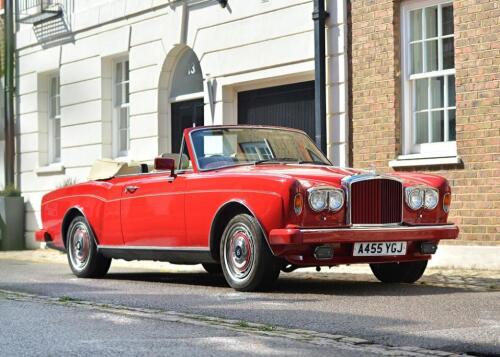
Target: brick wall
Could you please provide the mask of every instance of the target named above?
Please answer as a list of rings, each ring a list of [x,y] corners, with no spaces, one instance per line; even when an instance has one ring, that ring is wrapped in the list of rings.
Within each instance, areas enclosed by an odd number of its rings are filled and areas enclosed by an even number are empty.
[[[408,168],[404,170],[432,172],[449,178],[453,191],[453,200],[450,220],[456,222],[461,227],[460,244],[500,244],[500,39],[500,6],[498,0],[460,0],[454,2],[457,125],[456,123],[458,155],[463,159],[463,165]],[[373,163],[382,171],[391,171],[387,163],[400,154],[401,98],[399,25],[400,1],[352,0],[350,33],[352,64],[352,106],[351,110],[352,142],[352,163],[354,167],[368,167]]]

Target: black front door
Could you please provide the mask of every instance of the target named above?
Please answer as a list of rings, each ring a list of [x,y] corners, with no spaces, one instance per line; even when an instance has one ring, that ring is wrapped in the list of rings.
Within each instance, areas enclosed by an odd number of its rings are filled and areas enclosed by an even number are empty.
[[[310,81],[255,90],[242,92],[238,93],[238,124],[271,125],[289,127],[299,129],[305,131],[314,141],[315,133],[314,108],[314,81]]]
[[[171,151],[174,153],[179,153],[182,140],[182,134],[185,128],[196,126],[202,126],[204,123],[204,103],[203,99],[196,99],[194,100],[172,103],[171,109],[172,113],[171,128],[171,137],[172,147]]]

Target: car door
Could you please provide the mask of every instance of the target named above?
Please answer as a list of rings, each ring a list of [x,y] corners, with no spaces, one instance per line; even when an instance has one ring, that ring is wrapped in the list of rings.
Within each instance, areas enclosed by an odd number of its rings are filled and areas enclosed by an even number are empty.
[[[153,173],[133,177],[124,182],[121,199],[121,224],[125,245],[137,247],[182,247],[187,246],[186,239],[184,210],[185,206],[184,197],[185,180],[182,176],[172,177],[167,173]]]

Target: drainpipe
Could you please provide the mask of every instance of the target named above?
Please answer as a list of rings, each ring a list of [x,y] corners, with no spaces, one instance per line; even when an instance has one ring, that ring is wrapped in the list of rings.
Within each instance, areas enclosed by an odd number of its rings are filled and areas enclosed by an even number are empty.
[[[5,158],[4,162],[5,168],[5,185],[14,185],[15,181],[14,171],[15,167],[15,137],[14,114],[14,52],[15,48],[14,39],[14,21],[13,0],[6,0],[4,11],[5,23],[4,21],[5,29],[4,37],[5,43],[4,53],[5,63],[5,75],[4,98],[5,141]]]
[[[327,149],[326,130],[326,86],[325,51],[325,20],[329,15],[325,10],[325,0],[314,0],[314,10],[312,16],[314,23],[315,53],[315,143],[325,154]]]

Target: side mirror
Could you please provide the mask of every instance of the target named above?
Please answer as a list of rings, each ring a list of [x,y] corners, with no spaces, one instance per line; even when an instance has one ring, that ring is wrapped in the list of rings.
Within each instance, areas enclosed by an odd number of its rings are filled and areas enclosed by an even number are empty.
[[[160,171],[169,171],[171,172],[171,176],[175,176],[175,160],[171,158],[167,158],[157,157],[154,161],[154,169]]]

